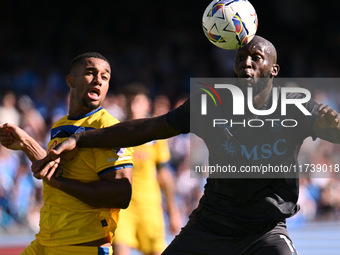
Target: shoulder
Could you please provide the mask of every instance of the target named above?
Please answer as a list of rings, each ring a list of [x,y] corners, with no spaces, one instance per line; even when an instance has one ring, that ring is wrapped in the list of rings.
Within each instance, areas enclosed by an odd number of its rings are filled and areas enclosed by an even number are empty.
[[[94,116],[99,125],[99,127],[104,127],[111,126],[120,122],[120,121],[110,114],[106,109],[102,108],[100,111],[96,112],[95,116]]]
[[[54,123],[51,129],[54,129],[55,128],[66,124],[66,126],[69,121],[68,119],[68,115],[65,116],[61,118],[55,122]]]

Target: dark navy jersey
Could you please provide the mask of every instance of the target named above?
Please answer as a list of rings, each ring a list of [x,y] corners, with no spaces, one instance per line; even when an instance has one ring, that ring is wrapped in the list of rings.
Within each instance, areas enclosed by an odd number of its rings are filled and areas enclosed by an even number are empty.
[[[277,108],[272,114],[264,116],[257,116],[249,112],[242,116],[234,116],[232,110],[232,98],[227,93],[223,99],[223,113],[217,113],[218,109],[213,106],[207,108],[215,110],[202,117],[200,112],[192,109],[200,109],[200,96],[194,96],[176,109],[168,113],[168,122],[173,128],[182,133],[192,132],[202,138],[209,150],[209,165],[224,165],[229,164],[239,169],[246,166],[277,166],[298,167],[297,157],[300,147],[304,139],[309,136],[314,137],[312,126],[317,112],[318,105],[313,99],[303,105],[313,115],[306,115],[294,105],[288,105],[286,115],[282,117],[280,99]],[[297,204],[299,184],[298,178],[287,177],[271,178],[229,178],[225,172],[223,178],[211,176],[207,179],[203,196],[200,201],[198,209],[194,211],[193,216],[204,217],[226,226],[234,228],[252,231],[258,231],[266,226],[292,216],[300,209]],[[227,119],[228,123],[214,127],[210,124],[215,117]],[[271,96],[261,110],[269,109],[272,105]],[[288,94],[287,98],[293,99],[303,97],[299,94]]]

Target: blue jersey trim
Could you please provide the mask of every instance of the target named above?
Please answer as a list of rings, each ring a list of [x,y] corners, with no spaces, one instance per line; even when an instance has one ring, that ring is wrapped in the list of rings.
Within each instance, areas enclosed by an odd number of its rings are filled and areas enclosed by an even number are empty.
[[[74,117],[68,117],[68,120],[78,120],[83,118],[88,117],[97,112],[103,109],[103,107],[99,107],[99,108],[86,114],[79,115]]]
[[[68,137],[76,133],[79,133],[88,130],[95,129],[92,127],[84,127],[72,125],[63,125],[65,126],[60,126],[52,129],[51,132],[51,140],[55,138],[63,138]]]
[[[98,247],[98,255],[109,255],[110,253],[110,248],[108,247]]]
[[[99,172],[98,171],[98,176],[102,176],[110,172],[118,170],[124,168],[133,167],[133,164],[129,163],[125,163],[127,164],[123,164],[107,168]]]
[[[170,163],[168,160],[167,162],[159,163],[156,164],[157,169],[164,167],[170,168]]]

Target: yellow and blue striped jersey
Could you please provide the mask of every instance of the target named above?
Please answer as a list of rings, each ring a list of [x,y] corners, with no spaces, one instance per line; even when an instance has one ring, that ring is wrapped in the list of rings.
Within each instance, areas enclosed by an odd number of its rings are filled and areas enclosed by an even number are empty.
[[[37,241],[42,245],[49,246],[68,245],[81,243],[96,240],[111,235],[112,239],[117,225],[119,209],[97,208],[92,207],[84,203],[76,198],[48,185],[44,182],[44,205],[41,211],[40,220],[40,230],[36,237]],[[63,166],[63,177],[78,180],[82,182],[91,182],[100,180],[100,176],[108,172],[125,167],[132,167],[133,162],[132,154],[134,153],[132,148],[103,149],[95,148],[80,148],[74,159]],[[72,119],[66,116],[57,121],[53,126],[51,132],[51,139],[48,145],[49,150],[69,137],[70,135],[92,129],[104,128],[120,122],[113,117],[102,107],[92,112]]]

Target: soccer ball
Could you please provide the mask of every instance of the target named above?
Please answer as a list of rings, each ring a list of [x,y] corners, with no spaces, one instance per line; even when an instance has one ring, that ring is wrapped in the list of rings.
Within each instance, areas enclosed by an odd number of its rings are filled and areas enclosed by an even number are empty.
[[[257,30],[258,22],[256,11],[249,1],[245,0],[213,0],[205,10],[202,20],[202,24],[204,33],[211,43],[223,49],[236,49],[245,45],[252,40]]]

